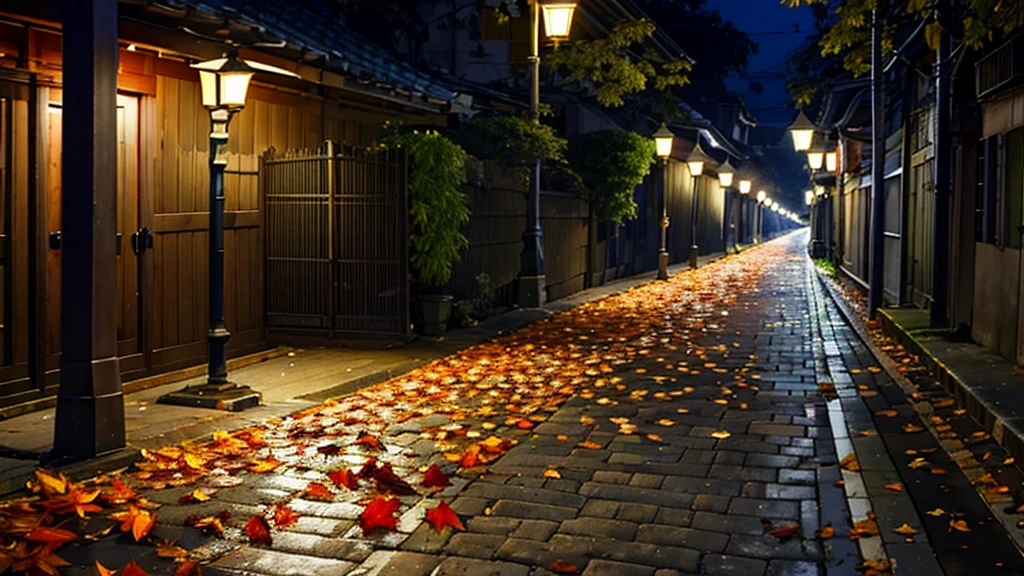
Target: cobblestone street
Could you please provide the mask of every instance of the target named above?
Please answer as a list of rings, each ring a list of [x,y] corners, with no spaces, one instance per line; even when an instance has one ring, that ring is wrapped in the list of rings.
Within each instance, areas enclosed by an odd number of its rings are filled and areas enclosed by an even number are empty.
[[[1024,574],[1022,557],[1000,523],[992,522],[981,499],[927,432],[906,435],[906,423],[920,422],[822,289],[804,252],[805,233],[797,233],[706,266],[576,309],[378,386],[234,436],[151,453],[141,472],[125,473],[124,482],[160,507],[149,539],[181,546],[177,553],[135,541],[130,532],[100,536],[97,544],[74,543],[57,550],[73,574],[96,574],[95,560],[117,570],[133,559],[150,574],[169,574],[195,560],[206,575],[502,575],[581,574],[591,576],[902,574]],[[394,528],[367,528],[366,505],[393,494],[397,499]],[[423,517],[443,502],[449,503],[465,530],[437,529]],[[250,544],[252,517],[267,518],[270,544]],[[159,465],[191,454],[201,459],[185,470]],[[222,537],[200,521],[226,512]],[[111,524],[104,512],[83,525],[85,533]],[[912,465],[919,452],[944,474]],[[962,518],[971,531],[949,528]],[[954,491],[946,505],[936,493]],[[298,517],[282,521],[282,507]],[[879,418],[890,409],[901,418]]]

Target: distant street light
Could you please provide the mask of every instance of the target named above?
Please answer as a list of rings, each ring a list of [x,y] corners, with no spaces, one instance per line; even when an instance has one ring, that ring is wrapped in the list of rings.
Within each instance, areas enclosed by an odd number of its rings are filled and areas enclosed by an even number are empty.
[[[825,152],[824,143],[818,142],[812,146],[812,148],[808,150],[807,154],[808,164],[812,171],[818,171],[823,167],[825,158]]]
[[[805,152],[809,150],[812,144],[814,134],[816,127],[804,113],[801,109],[795,120],[788,128],[793,137],[794,147],[797,152]]]
[[[812,205],[815,197],[815,195],[814,191],[810,190],[809,190],[805,192],[805,203],[808,205]]]
[[[746,196],[750,193],[752,184],[751,180],[739,180],[739,190],[740,194],[739,199],[738,224],[738,228],[740,236],[739,243],[741,244],[746,241],[746,232],[745,227],[748,225],[744,222],[745,206],[747,203]]]
[[[669,255],[667,251],[667,231],[670,222],[667,212],[666,194],[667,190],[667,165],[672,151],[674,135],[663,122],[659,128],[653,135],[656,145],[657,154],[662,161],[662,176],[661,195],[662,215],[660,224],[661,232],[661,243],[658,258],[658,280],[668,280],[668,271]]]
[[[690,269],[696,269],[698,266],[698,248],[697,241],[698,213],[698,178],[702,175],[705,164],[715,161],[703,151],[700,145],[700,134],[698,133],[696,137],[696,143],[687,160],[687,163],[692,176],[693,186],[691,200],[691,228],[690,232],[691,236],[690,257]]]
[[[733,250],[735,253],[736,237],[735,227],[732,227],[731,217],[732,211],[732,198],[731,189],[735,175],[735,171],[727,156],[725,162],[718,167],[718,176],[720,186],[723,190],[724,199],[725,203],[724,210],[725,217],[723,223],[723,247],[728,253],[729,247],[729,233],[731,227],[733,232],[732,236]]]
[[[267,72],[287,76],[298,77],[294,73],[272,66],[240,59],[233,52],[220,58],[191,65],[200,72],[201,102],[209,111],[211,126],[209,145],[210,196],[209,201],[209,312],[208,351],[208,375],[206,384],[189,386],[158,398],[160,403],[232,410],[240,410],[259,405],[261,394],[247,386],[241,386],[228,381],[226,366],[226,342],[231,336],[225,326],[224,311],[224,172],[228,162],[227,153],[228,127],[233,115],[244,108],[249,83],[256,72]]]
[[[834,150],[826,153],[825,158],[826,169],[830,173],[835,173],[837,169],[837,152]]]

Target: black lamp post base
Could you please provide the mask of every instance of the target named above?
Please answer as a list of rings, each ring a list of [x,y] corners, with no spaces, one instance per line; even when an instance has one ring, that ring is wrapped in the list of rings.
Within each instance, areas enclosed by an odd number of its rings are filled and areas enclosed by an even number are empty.
[[[669,277],[668,270],[669,258],[669,254],[663,251],[658,254],[658,273],[657,278],[660,280],[667,280]]]
[[[229,382],[187,386],[181,390],[163,395],[156,402],[160,404],[176,405],[230,411],[240,411],[259,406],[262,398],[261,393],[245,385],[239,385]]]
[[[690,250],[689,259],[689,267],[694,270],[698,268],[698,263],[699,251],[697,246],[691,246]]]
[[[546,283],[544,274],[537,276],[526,276],[518,278],[518,305],[522,308],[535,308],[543,306],[546,301],[546,294],[545,289]]]

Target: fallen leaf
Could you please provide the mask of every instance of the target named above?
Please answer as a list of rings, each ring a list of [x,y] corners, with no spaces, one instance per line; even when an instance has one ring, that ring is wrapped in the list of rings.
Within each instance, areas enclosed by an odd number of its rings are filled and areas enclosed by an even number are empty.
[[[394,472],[390,463],[384,463],[374,471],[372,476],[377,485],[378,489],[389,491],[399,496],[410,495],[416,494],[415,489],[409,484],[397,476]]]
[[[180,497],[178,501],[179,505],[183,505],[193,503],[199,503],[209,501],[212,497],[199,489],[196,489],[191,492]]]
[[[580,569],[575,565],[562,560],[556,560],[547,568],[551,571],[557,574],[576,574]]]
[[[938,517],[947,514],[945,513],[947,512],[940,508],[936,508],[936,509],[925,512],[927,514],[934,517]]]
[[[451,486],[451,483],[448,477],[436,464],[432,464],[425,472],[422,485],[426,487],[439,488],[443,488]]]
[[[124,567],[121,573],[121,576],[149,576],[149,574],[142,569],[133,559],[131,562]]]
[[[952,532],[954,530],[961,532],[969,532],[971,531],[966,521],[964,520],[955,520],[951,519],[949,523],[949,527],[948,532]]]
[[[116,570],[112,570],[107,568],[101,564],[97,559],[95,563],[97,570],[99,576],[113,576],[116,574]]]
[[[924,431],[924,427],[918,426],[911,423],[906,423],[900,428],[906,433],[916,433]]]
[[[857,457],[855,453],[852,452],[840,460],[839,464],[841,468],[853,472],[859,471],[861,469]]]
[[[891,574],[891,564],[889,560],[866,560],[855,566],[855,569],[859,571],[865,572],[867,576],[881,576],[884,574]]]
[[[727,431],[723,430],[719,430],[711,433],[711,437],[718,439],[725,439],[730,437],[731,433]]]
[[[800,529],[800,524],[792,524],[790,525],[775,529],[768,532],[768,535],[776,538],[780,540],[785,540],[790,538],[799,533]]]
[[[328,473],[328,477],[337,487],[345,487],[351,490],[355,490],[358,489],[359,483],[355,475],[347,469],[342,469],[338,470],[335,470]]]
[[[822,529],[819,533],[820,538],[825,539],[830,539],[834,537],[835,533],[833,526],[828,525]]]
[[[562,476],[558,470],[551,468],[547,468],[543,473],[543,478],[561,479]]]
[[[333,500],[334,496],[332,492],[323,484],[318,482],[310,482],[305,490],[302,494],[303,497],[315,500],[328,501]]]
[[[194,561],[185,561],[179,565],[174,574],[174,576],[201,576],[200,568],[198,563]]]
[[[576,446],[587,449],[594,450],[602,449],[602,445],[592,441],[587,441],[581,442]]]
[[[368,504],[361,513],[358,518],[360,526],[364,534],[378,528],[382,528],[393,530],[397,528],[397,518],[394,517],[395,512],[400,508],[401,504],[399,500],[395,498],[389,498],[377,497]]]
[[[272,538],[270,532],[270,527],[265,518],[259,515],[255,515],[246,523],[245,530],[251,544],[268,545],[272,545]]]
[[[906,536],[910,536],[918,533],[919,532],[908,524],[904,523],[899,527],[894,529],[894,532]]]
[[[434,526],[435,530],[440,534],[445,526],[451,526],[454,530],[464,531],[465,527],[456,513],[450,507],[443,499],[437,507],[428,510],[425,517],[426,521]]]
[[[645,435],[646,438],[654,442],[659,443],[665,443],[664,439],[659,435],[654,433],[650,433]]]
[[[230,517],[230,512],[226,510],[215,515],[203,517],[198,516],[186,517],[185,524],[202,530],[207,532],[211,532],[223,538],[224,532],[224,528],[223,523],[227,521]]]
[[[283,504],[275,504],[272,509],[272,514],[275,526],[279,529],[283,529],[295,524],[300,517],[300,515]]]
[[[188,554],[187,550],[177,545],[172,541],[163,541],[156,546],[157,556],[163,558],[176,559],[184,559]]]
[[[657,424],[664,427],[670,427],[675,425],[675,421],[665,418],[663,418],[656,421],[656,425]]]
[[[27,541],[45,543],[51,547],[51,549],[55,549],[66,543],[71,542],[77,539],[77,535],[73,532],[55,527],[37,527],[24,537]]]
[[[855,523],[851,531],[850,539],[855,539],[867,536],[875,536],[880,534],[880,532],[876,522],[874,519],[869,518]]]
[[[887,484],[886,486],[885,484],[885,489],[896,492],[901,492],[903,488],[902,489],[902,485],[898,484]]]
[[[367,433],[362,433],[353,444],[359,446],[364,446],[369,449],[377,451],[384,451],[385,449],[383,445],[378,438]]]

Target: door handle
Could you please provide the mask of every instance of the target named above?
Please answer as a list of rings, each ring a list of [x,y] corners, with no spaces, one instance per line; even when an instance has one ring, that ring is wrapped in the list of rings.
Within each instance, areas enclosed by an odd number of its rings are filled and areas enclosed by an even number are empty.
[[[138,255],[147,250],[152,249],[153,245],[153,234],[147,227],[143,227],[131,236],[131,241],[133,252]]]

